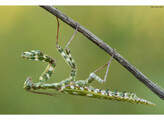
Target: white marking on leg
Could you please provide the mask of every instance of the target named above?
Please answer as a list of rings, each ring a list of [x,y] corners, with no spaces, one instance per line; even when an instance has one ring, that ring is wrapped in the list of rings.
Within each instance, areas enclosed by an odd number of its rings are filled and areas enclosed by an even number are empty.
[[[82,90],[84,90],[84,88],[82,87],[79,88]]]
[[[41,76],[40,75],[39,80],[43,80],[43,77]]]
[[[61,86],[61,90],[65,89],[65,86]]]
[[[80,94],[77,92],[72,92],[72,94],[76,95]]]
[[[23,52],[27,55],[30,55],[32,53],[28,52]]]
[[[88,91],[91,92],[91,89],[88,88]]]
[[[103,90],[102,89],[101,94],[105,95],[107,93],[105,92],[107,91]]]
[[[112,91],[109,91],[108,93],[111,98],[112,95]]]
[[[124,99],[128,99],[128,94],[126,93],[124,93]]]
[[[117,92],[116,95],[116,97],[120,97],[119,94],[121,93]]]
[[[38,56],[39,55],[35,55],[35,60],[38,61],[39,61]]]
[[[47,73],[46,75],[48,79],[50,78],[49,74]]]
[[[93,94],[87,94],[87,96],[93,96]]]
[[[49,67],[49,71],[53,71],[54,68],[51,66]]]
[[[95,89],[96,92],[99,92],[99,89]]]
[[[35,52],[36,54],[36,50],[31,50],[31,52]]]
[[[95,88],[94,92],[97,93],[97,90]]]
[[[74,89],[74,86],[72,84],[71,87],[70,85],[71,89]]]
[[[67,57],[66,56],[64,52],[61,52],[61,54],[63,57]]]

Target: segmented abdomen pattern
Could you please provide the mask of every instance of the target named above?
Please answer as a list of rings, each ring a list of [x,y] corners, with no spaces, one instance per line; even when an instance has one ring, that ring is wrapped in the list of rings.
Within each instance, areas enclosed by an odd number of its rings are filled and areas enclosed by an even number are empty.
[[[81,87],[77,85],[72,85],[73,84],[69,85],[66,85],[61,87],[62,91],[62,92],[67,93],[74,95],[86,96],[96,98],[111,100],[124,101],[132,103],[137,103],[150,105],[154,106],[155,104],[151,102],[141,98],[137,97],[136,94],[132,93],[129,93],[125,91],[121,92],[117,91],[118,90],[114,91],[110,91],[109,89],[105,90],[103,90],[95,88],[85,87]]]

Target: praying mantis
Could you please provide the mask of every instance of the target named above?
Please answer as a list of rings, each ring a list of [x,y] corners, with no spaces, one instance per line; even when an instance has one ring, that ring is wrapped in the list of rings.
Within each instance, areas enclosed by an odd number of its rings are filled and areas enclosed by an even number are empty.
[[[154,106],[155,104],[151,102],[141,98],[137,97],[136,94],[132,93],[115,91],[110,91],[109,89],[105,90],[98,89],[91,86],[93,81],[97,81],[100,83],[105,83],[110,65],[113,59],[114,53],[115,53],[115,49],[114,48],[112,56],[110,60],[110,61],[103,65],[102,67],[91,73],[90,73],[89,77],[85,80],[76,80],[76,76],[77,68],[76,64],[73,58],[72,57],[71,52],[68,46],[71,42],[77,32],[79,24],[77,22],[75,32],[69,41],[65,48],[65,52],[63,49],[58,43],[59,29],[59,21],[57,17],[57,32],[56,43],[56,47],[58,51],[64,59],[69,66],[70,66],[72,70],[71,71],[70,77],[57,83],[48,84],[47,81],[52,75],[55,69],[56,65],[56,60],[53,58],[49,56],[38,50],[33,50],[22,53],[22,57],[29,60],[33,60],[37,61],[48,62],[48,65],[45,70],[39,78],[39,82],[34,84],[31,78],[32,77],[28,77],[24,83],[24,89],[30,92],[41,94],[51,95],[51,93],[39,92],[35,90],[42,89],[50,89],[62,92],[63,93],[67,93],[73,95],[87,96],[90,97],[102,99],[112,100],[123,101],[133,103],[131,102],[143,104],[150,105]],[[107,68],[106,73],[104,79],[102,79],[98,76],[95,74],[102,69],[107,66]]]

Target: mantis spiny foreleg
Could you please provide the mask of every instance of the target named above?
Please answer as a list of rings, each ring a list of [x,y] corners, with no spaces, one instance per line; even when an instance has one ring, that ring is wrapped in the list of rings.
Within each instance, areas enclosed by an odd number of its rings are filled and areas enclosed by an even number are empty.
[[[50,78],[53,73],[55,69],[56,63],[55,59],[54,59],[51,57],[38,50],[31,50],[33,51],[28,51],[23,53],[22,56],[22,57],[26,59],[38,61],[47,62],[49,63],[47,67],[43,73],[39,78],[39,83],[33,83],[31,77],[28,77],[25,82],[24,85],[24,89],[25,89],[30,92],[34,93],[47,95],[54,96],[54,93],[39,92],[30,90],[31,88],[35,89],[35,90],[40,88],[45,89],[49,88],[58,89],[60,85],[59,83],[50,84],[46,85],[48,84],[44,84],[46,80],[47,81]]]
[[[53,73],[55,69],[56,64],[56,60],[53,58],[49,56],[38,50],[33,50],[25,52],[22,54],[23,59],[24,58],[30,60],[40,61],[44,62],[48,62],[48,66],[47,67],[43,73],[39,78],[39,83],[45,83],[45,81],[46,81],[50,78]]]

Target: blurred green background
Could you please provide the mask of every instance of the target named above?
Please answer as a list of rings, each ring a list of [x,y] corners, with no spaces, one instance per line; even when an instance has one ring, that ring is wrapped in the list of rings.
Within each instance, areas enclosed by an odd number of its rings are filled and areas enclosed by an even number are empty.
[[[29,50],[36,49],[40,50],[57,59],[57,64],[55,73],[48,82],[50,83],[57,82],[68,77],[71,70],[57,51],[55,47],[56,32],[57,26],[56,18],[43,9],[37,6],[0,6],[0,59],[0,75],[1,80],[0,95],[0,113],[3,114],[164,114],[164,102],[134,77],[124,68],[120,64],[114,60],[110,68],[106,84],[100,84],[94,81],[93,86],[98,88],[105,89],[133,92],[137,94],[138,96],[155,103],[157,106],[154,107],[140,104],[131,104],[124,102],[120,102],[107,100],[103,100],[77,96],[68,95],[59,93],[54,97],[43,95],[39,95],[27,92],[23,88],[23,84],[27,77],[31,76],[34,82],[37,82],[40,75],[44,70],[47,65],[47,63],[26,60],[21,58],[21,53]],[[164,29],[164,8],[152,8],[149,6],[92,6],[57,6],[58,10],[59,10],[73,19],[92,32],[106,43],[116,50],[133,65],[136,67],[155,83],[164,88],[164,55]],[[109,60],[110,56],[86,38],[82,34],[78,33],[70,45],[70,49],[78,67],[77,79],[86,79],[90,73],[97,69]],[[59,39],[60,45],[64,47],[74,32],[74,30],[60,20],[60,30]],[[105,69],[98,73],[100,77],[104,78]]]

